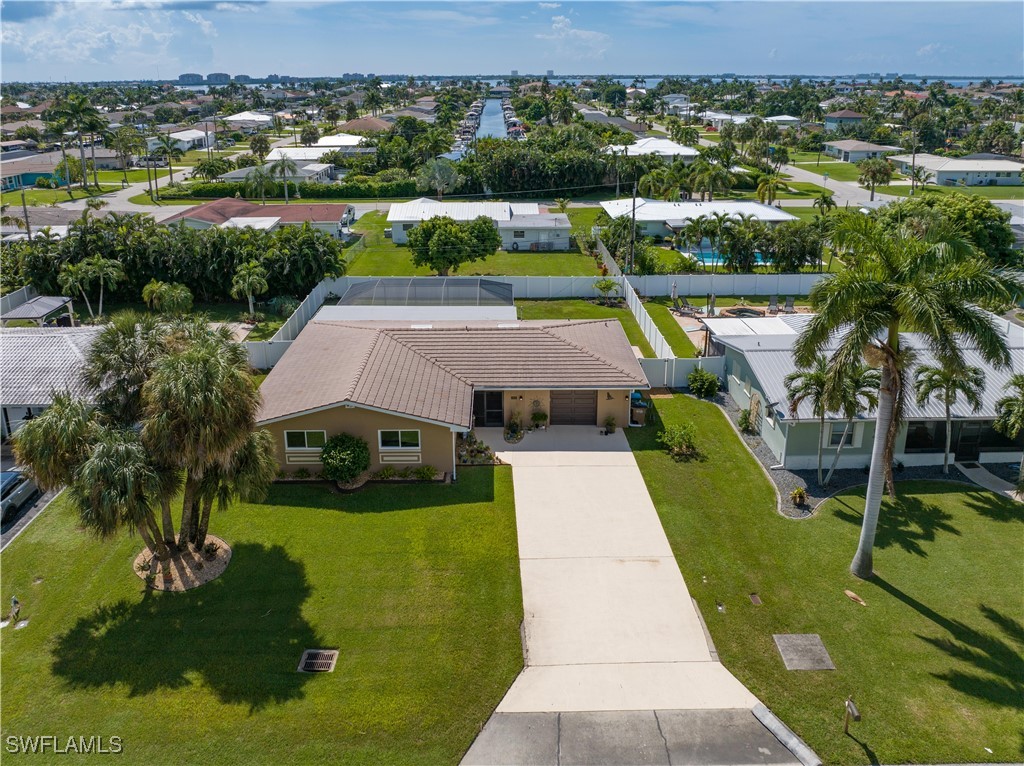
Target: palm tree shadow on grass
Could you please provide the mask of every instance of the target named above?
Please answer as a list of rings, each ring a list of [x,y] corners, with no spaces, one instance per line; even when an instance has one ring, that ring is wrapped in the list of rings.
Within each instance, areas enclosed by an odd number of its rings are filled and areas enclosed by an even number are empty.
[[[948,632],[948,636],[929,636],[917,634],[918,638],[941,650],[951,658],[973,666],[978,671],[974,673],[955,668],[941,673],[932,673],[933,677],[944,681],[953,689],[961,693],[1005,707],[1018,708],[1024,693],[1024,624],[984,604],[979,604],[978,608],[982,615],[996,630],[992,632],[985,632],[962,621],[948,619],[877,575],[873,581],[883,590]]]
[[[928,554],[923,544],[934,542],[938,533],[943,532],[958,536],[962,533],[950,523],[954,516],[935,505],[926,503],[914,496],[903,496],[885,506],[880,514],[876,534],[875,549],[883,549],[898,546],[908,553],[926,558]],[[853,509],[852,504],[863,503],[863,497],[841,498],[840,505],[834,513],[836,518],[859,527],[863,525],[863,513]]]
[[[141,601],[124,600],[98,608],[56,639],[51,670],[72,688],[94,688],[127,685],[131,697],[193,686],[195,675],[224,703],[248,705],[251,711],[303,697],[303,686],[310,676],[296,672],[303,649],[322,647],[324,642],[302,616],[301,607],[311,591],[302,563],[289,557],[283,547],[241,544],[234,547],[231,564],[220,578],[186,593],[157,593],[147,590]]]
[[[966,495],[965,507],[985,517],[998,522],[1015,522],[1024,523],[1024,512],[1020,503],[1007,497],[990,492],[973,492]]]

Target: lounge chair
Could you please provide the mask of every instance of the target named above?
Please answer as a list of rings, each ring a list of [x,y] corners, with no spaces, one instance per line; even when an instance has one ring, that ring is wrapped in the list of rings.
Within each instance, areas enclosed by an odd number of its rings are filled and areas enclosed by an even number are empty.
[[[673,311],[683,316],[695,316],[699,313],[698,309],[688,302],[687,298],[676,298],[674,304]]]
[[[785,305],[781,312],[789,314],[796,313],[796,310],[794,304],[795,300],[793,296],[788,296],[785,300]]]
[[[766,312],[769,315],[774,315],[779,312],[778,299],[778,295],[772,295],[769,300]]]

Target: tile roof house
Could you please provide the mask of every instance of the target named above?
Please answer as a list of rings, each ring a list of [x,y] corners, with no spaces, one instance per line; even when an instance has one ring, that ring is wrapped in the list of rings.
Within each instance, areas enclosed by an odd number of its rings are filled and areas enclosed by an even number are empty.
[[[163,223],[169,225],[180,222],[189,228],[202,229],[214,227],[234,228],[252,222],[253,227],[273,229],[280,226],[309,224],[315,228],[337,237],[342,235],[342,231],[354,218],[354,206],[346,204],[312,204],[300,203],[261,205],[236,198],[221,198],[186,210],[167,219]],[[272,225],[267,225],[266,219],[273,219]]]
[[[0,387],[0,431],[5,438],[15,431],[27,419],[37,415],[52,404],[54,391],[67,391],[77,397],[91,399],[95,393],[82,381],[81,374],[89,350],[100,331],[100,327],[82,328],[6,328],[0,331],[0,379],[4,383]]]
[[[617,320],[552,321],[382,322],[327,321],[315,319],[306,326],[260,387],[264,402],[257,421],[275,436],[279,466],[287,471],[319,465],[320,445],[341,431],[362,437],[370,445],[372,470],[394,463],[428,465],[452,473],[455,469],[455,436],[476,427],[500,427],[516,416],[525,426],[535,411],[547,412],[551,425],[596,425],[611,417],[620,425],[628,424],[630,391],[650,387],[620,324]]]
[[[817,466],[818,439],[822,440],[825,466],[830,465],[844,434],[846,422],[841,413],[828,412],[823,436],[810,403],[805,401],[791,414],[784,378],[797,370],[792,349],[811,314],[798,315],[755,319],[711,318],[703,320],[711,335],[712,354],[724,356],[727,388],[739,407],[755,412],[755,430],[782,465],[791,470],[809,470]],[[980,408],[976,412],[961,397],[952,406],[953,421],[951,450],[960,461],[1005,462],[1021,460],[1024,435],[1012,441],[994,430],[992,424],[996,416],[995,402],[1005,394],[1004,386],[1013,374],[1024,371],[1024,327],[996,319],[1003,328],[1011,359],[1009,368],[996,368],[986,362],[977,349],[964,348],[967,364],[980,367],[986,373]],[[920,406],[911,395],[906,401],[905,423],[896,440],[895,458],[906,466],[943,464],[946,425],[944,406],[933,397]],[[861,468],[869,463],[875,427],[873,414],[860,415],[846,434],[838,468]],[[938,365],[921,334],[901,333],[901,346],[915,349],[918,365]]]

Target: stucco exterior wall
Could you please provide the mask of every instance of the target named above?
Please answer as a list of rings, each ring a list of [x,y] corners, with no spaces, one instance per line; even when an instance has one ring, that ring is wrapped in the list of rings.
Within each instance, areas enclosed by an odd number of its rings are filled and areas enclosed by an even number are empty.
[[[505,390],[504,395],[504,417],[506,424],[513,414],[518,414],[521,423],[524,427],[530,425],[532,413],[537,409],[550,414],[550,390]],[[603,426],[605,419],[609,416],[615,417],[616,428],[627,427],[629,423],[629,390],[598,390],[597,395],[597,426]],[[535,400],[539,405],[534,406]]]
[[[629,404],[630,390],[604,390],[598,391],[597,412],[597,424],[603,428],[606,418],[610,416],[614,418],[616,428],[628,428],[630,420]]]
[[[514,229],[501,228],[499,232],[502,240],[502,249],[509,251],[530,251],[531,243],[550,243],[550,249],[557,251],[565,251],[569,250],[570,236],[569,230],[542,229],[527,229],[521,230],[524,236],[520,238],[514,237]]]
[[[282,470],[292,473],[303,468],[314,474],[322,469],[317,450],[305,452],[286,450],[284,431],[324,430],[328,439],[339,433],[348,433],[363,438],[370,447],[371,470],[377,471],[386,464],[398,467],[428,465],[449,472],[453,470],[453,433],[449,428],[401,417],[396,415],[353,407],[338,406],[334,408],[295,417],[265,426],[273,435],[275,442],[275,457]],[[382,451],[379,447],[378,430],[420,430],[420,451]]]

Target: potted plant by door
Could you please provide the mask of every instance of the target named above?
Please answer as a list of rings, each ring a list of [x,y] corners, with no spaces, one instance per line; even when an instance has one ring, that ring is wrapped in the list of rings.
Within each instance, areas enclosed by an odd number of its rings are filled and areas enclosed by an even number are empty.
[[[543,411],[534,411],[531,416],[531,420],[535,428],[541,430],[546,430],[546,426],[548,419],[548,414]]]

